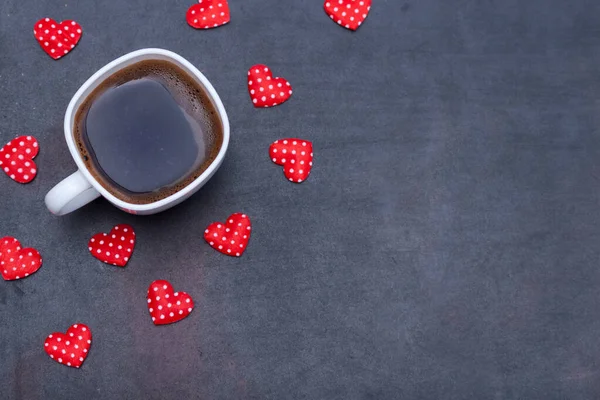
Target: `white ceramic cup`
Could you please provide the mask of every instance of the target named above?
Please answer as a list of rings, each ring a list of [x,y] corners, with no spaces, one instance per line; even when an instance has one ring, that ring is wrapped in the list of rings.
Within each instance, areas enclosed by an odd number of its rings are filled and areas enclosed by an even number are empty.
[[[200,189],[214,174],[221,165],[227,151],[230,135],[229,121],[223,105],[216,91],[204,75],[188,61],[175,53],[161,49],[149,48],[132,52],[117,59],[102,68],[84,83],[71,100],[67,109],[64,120],[64,126],[65,138],[72,156],[77,164],[78,170],[55,186],[45,197],[46,206],[54,215],[65,215],[83,206],[101,196],[123,211],[133,214],[146,215],[158,213],[179,204]],[[73,135],[74,120],[78,109],[90,93],[107,78],[123,68],[144,60],[166,60],[176,65],[185,71],[201,85],[212,101],[217,111],[223,127],[223,141],[217,157],[201,175],[187,186],[175,193],[165,198],[155,202],[144,204],[132,204],[119,199],[106,190],[92,175],[86,167],[77,148]]]

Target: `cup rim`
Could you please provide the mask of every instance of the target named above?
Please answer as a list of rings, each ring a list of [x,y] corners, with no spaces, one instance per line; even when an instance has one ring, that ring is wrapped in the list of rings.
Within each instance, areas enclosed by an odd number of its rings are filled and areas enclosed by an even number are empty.
[[[144,48],[126,54],[110,62],[93,74],[78,90],[72,98],[65,113],[64,124],[65,137],[71,154],[79,169],[94,188],[105,198],[119,208],[134,212],[149,211],[162,208],[193,192],[207,181],[216,171],[222,162],[228,147],[230,136],[230,127],[226,111],[218,94],[208,79],[192,64],[180,55],[168,50],[157,48]],[[223,125],[223,141],[220,149],[215,159],[194,181],[172,195],[151,203],[141,204],[129,203],[118,198],[105,189],[93,176],[87,168],[81,157],[74,140],[71,121],[76,111],[75,107],[82,97],[90,88],[118,71],[120,66],[133,59],[140,57],[140,61],[152,59],[152,56],[160,56],[162,60],[173,61],[180,66],[195,79],[199,81],[206,90],[216,108]]]

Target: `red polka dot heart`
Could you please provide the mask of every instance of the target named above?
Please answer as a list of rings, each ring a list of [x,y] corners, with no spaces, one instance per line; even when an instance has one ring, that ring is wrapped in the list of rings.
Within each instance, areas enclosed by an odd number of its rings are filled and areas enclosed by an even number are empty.
[[[0,272],[4,280],[16,280],[25,278],[34,273],[42,266],[42,260],[41,256],[37,250],[33,248],[23,248],[18,240],[12,237],[4,237],[0,239]]]
[[[44,349],[49,356],[55,361],[61,364],[74,368],[78,368],[82,365],[88,354],[91,345],[92,335],[88,326],[79,323],[73,325],[67,330],[66,334],[59,332],[54,332],[47,337],[44,344]]]
[[[57,60],[69,53],[78,43],[82,35],[82,28],[76,21],[68,20],[59,23],[49,18],[42,18],[34,26],[33,32],[36,39],[44,51],[53,59]]]
[[[251,232],[251,223],[246,214],[238,213],[231,214],[225,223],[219,222],[213,223],[206,228],[204,235],[205,240],[216,250],[226,255],[240,257],[247,247]]]
[[[197,4],[192,5],[188,10],[186,14],[186,19],[189,25],[197,29],[209,29],[227,24],[230,20],[230,15],[229,6],[226,0],[200,0]]]
[[[0,149],[0,168],[12,179],[20,183],[28,183],[32,181],[37,174],[37,166],[33,160],[37,155],[39,151],[39,146],[37,140],[31,136],[21,136],[12,140]]]
[[[121,224],[114,227],[109,234],[103,233],[98,233],[91,238],[88,244],[88,248],[91,254],[96,258],[105,263],[121,267],[124,267],[130,259],[135,246],[135,232],[131,226],[125,224]]]
[[[324,7],[326,14],[339,25],[351,30],[357,30],[367,17],[370,10],[371,0],[325,0]]]
[[[289,181],[297,183],[301,183],[307,179],[311,171],[313,163],[313,148],[311,142],[301,139],[290,138],[277,140],[270,145],[269,154],[272,161],[277,164],[283,166],[284,174]]]
[[[292,94],[292,89],[291,85],[286,79],[279,77],[273,78],[271,70],[266,65],[258,64],[251,67],[248,72],[248,88],[252,102],[255,107],[272,107],[281,104],[289,99]]]
[[[155,325],[163,325],[177,322],[187,317],[193,311],[194,303],[190,295],[184,292],[175,292],[171,284],[165,280],[156,280],[149,286],[147,294],[147,303],[149,312]]]

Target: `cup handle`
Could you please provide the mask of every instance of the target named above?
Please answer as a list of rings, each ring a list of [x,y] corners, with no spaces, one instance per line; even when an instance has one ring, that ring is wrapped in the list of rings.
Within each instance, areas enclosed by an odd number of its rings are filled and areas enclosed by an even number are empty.
[[[52,189],[48,192],[45,198],[45,203],[50,212],[60,216],[65,215],[85,205],[99,197],[100,193],[94,188],[79,170],[59,183]]]

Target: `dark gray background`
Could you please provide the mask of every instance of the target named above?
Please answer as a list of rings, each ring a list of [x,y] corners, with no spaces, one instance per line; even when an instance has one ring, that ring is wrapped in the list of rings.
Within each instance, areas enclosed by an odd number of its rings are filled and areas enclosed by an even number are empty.
[[[595,399],[600,397],[600,112],[600,3],[596,0],[419,0],[375,0],[367,22],[355,33],[338,27],[324,14],[322,0],[231,0],[232,23],[210,31],[195,31],[184,22],[191,0],[65,1],[3,0],[0,4],[0,143],[26,133],[40,139],[39,174],[32,184],[20,185],[0,175],[0,231],[40,250],[45,264],[36,274],[20,282],[0,282],[0,399]],[[150,217],[129,216],[100,199],[68,217],[53,217],[42,204],[46,191],[76,169],[63,138],[62,119],[71,96],[94,71],[129,51],[152,46],[170,49],[189,59],[212,80],[230,115],[232,138],[228,155],[218,174],[193,198],[168,212]],[[146,309],[146,289],[154,279],[166,279],[193,296],[197,307],[189,318],[172,326],[154,327]],[[80,370],[66,368],[50,360],[43,350],[44,337],[78,321],[88,324],[95,335],[90,355]],[[307,183],[292,185],[268,158],[268,144],[281,137],[299,137],[314,141],[315,167]],[[133,258],[125,270],[105,265],[89,256],[86,243],[93,234],[119,223],[133,224],[139,239]],[[241,259],[229,258],[209,248],[202,238],[205,226],[240,210],[251,217],[254,229],[248,249]],[[246,88],[246,70],[255,63],[264,63],[291,81],[295,93],[285,105],[271,109],[253,109]],[[76,19],[84,28],[78,48],[60,61],[51,61],[31,35],[34,22],[46,16],[59,20]]]

